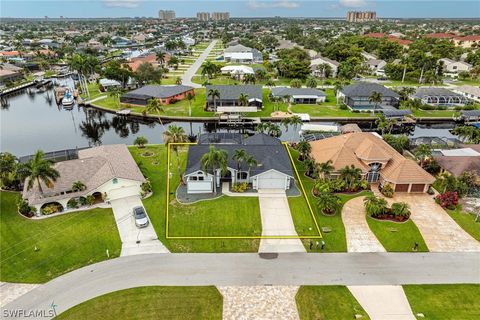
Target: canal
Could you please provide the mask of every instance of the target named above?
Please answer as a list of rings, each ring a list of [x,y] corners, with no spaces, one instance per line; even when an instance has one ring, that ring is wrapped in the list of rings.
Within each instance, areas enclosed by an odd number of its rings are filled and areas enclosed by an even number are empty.
[[[220,128],[211,123],[191,122],[180,122],[164,123],[164,127],[158,122],[141,119],[136,119],[126,116],[121,116],[91,108],[80,107],[75,105],[70,111],[58,106],[53,98],[53,90],[40,93],[29,94],[25,91],[8,98],[8,105],[2,107],[0,114],[1,133],[0,152],[10,152],[18,156],[29,155],[40,149],[47,152],[51,151],[105,144],[112,144],[119,143],[132,144],[136,136],[145,136],[152,143],[163,143],[162,134],[169,124],[173,124],[183,127],[187,134],[196,135],[203,132],[238,132],[239,129]],[[426,136],[453,137],[449,131],[453,124],[436,124],[427,126],[416,126],[414,130],[408,134],[413,137]],[[301,128],[290,126],[286,128],[281,125],[282,131],[281,139],[285,141],[296,141],[300,138],[298,132]],[[65,79],[58,82],[72,85],[71,79]],[[330,122],[314,122],[320,124],[333,124]]]

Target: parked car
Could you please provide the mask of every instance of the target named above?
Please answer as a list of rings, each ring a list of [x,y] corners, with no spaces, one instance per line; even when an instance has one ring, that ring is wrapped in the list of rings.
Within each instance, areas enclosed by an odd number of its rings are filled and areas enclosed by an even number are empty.
[[[148,218],[144,209],[142,206],[138,206],[138,207],[133,208],[133,215],[135,219],[135,225],[139,228],[143,228],[148,226],[149,222]]]
[[[377,79],[377,80],[382,81],[386,81],[389,79],[387,77],[379,76]]]

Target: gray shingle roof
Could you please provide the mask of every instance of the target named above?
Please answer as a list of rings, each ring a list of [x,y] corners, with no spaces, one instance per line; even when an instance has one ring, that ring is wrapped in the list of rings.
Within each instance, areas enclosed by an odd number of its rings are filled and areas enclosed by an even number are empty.
[[[369,97],[374,91],[381,93],[385,97],[391,97],[400,98],[399,94],[388,88],[379,84],[375,83],[362,82],[358,82],[344,87],[341,91],[345,96],[354,97]]]
[[[279,87],[275,87],[271,89],[273,97],[274,96],[281,97],[287,95],[291,96],[300,95],[310,95],[319,97],[323,97],[326,96],[324,92],[320,90],[313,88],[299,88]]]
[[[422,99],[423,97],[430,96],[442,96],[459,97],[463,97],[462,95],[445,88],[437,88],[434,87],[430,88],[418,88],[415,94],[414,93],[414,97]]]
[[[249,99],[255,98],[261,100],[263,100],[262,90],[262,86],[258,85],[207,85],[206,88],[207,100],[212,100],[213,99],[207,95],[211,89],[218,90],[220,94],[220,98],[217,100],[235,100],[239,98],[240,94],[244,93],[248,95]]]
[[[278,139],[273,138],[263,134],[258,134],[244,140],[243,143],[229,144],[213,144],[216,148],[228,151],[228,167],[233,168],[237,168],[237,162],[233,160],[233,156],[236,150],[243,149],[257,160],[258,166],[251,168],[251,175],[254,176],[273,169],[293,177],[293,173],[289,157],[285,148]],[[208,152],[210,145],[206,144],[189,146],[186,174],[202,170],[201,165],[201,157]],[[248,166],[242,163],[241,170],[248,171]]]
[[[154,97],[163,99],[177,95],[188,91],[193,89],[193,87],[182,85],[165,86],[161,85],[148,85],[129,92],[123,95],[123,97],[138,98]]]

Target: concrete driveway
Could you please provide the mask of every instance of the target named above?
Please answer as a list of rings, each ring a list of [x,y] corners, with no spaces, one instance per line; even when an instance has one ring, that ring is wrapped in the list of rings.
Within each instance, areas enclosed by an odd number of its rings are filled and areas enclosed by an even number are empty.
[[[143,206],[139,196],[131,196],[110,201],[114,213],[115,219],[122,243],[121,256],[150,253],[169,253],[168,249],[159,241],[157,236],[151,223],[146,227],[140,229],[136,227],[132,211],[133,208],[137,206]],[[141,241],[138,244],[137,241]]]
[[[258,190],[259,203],[261,215],[262,227],[262,236],[297,236],[294,224],[292,218],[285,190],[278,189]],[[300,239],[261,239],[259,248],[259,252],[307,252]]]
[[[445,210],[434,201],[431,195],[425,194],[406,194],[396,193],[392,199],[387,199],[388,203],[397,202],[405,202],[409,204],[411,212],[411,218],[418,228],[422,235],[428,247],[431,252],[461,252],[480,251],[480,243],[463,230],[448,214]]]
[[[209,54],[214,47],[218,40],[213,40],[208,46],[200,55],[197,59],[190,67],[182,76],[182,84],[184,85],[191,86],[195,88],[199,88],[203,87],[199,84],[195,83],[192,82],[192,78],[196,73],[203,63],[207,58]]]
[[[363,202],[364,197],[357,197],[345,203],[342,210],[342,218],[345,228],[348,252],[384,252],[386,251],[368,226],[366,219],[366,214]]]

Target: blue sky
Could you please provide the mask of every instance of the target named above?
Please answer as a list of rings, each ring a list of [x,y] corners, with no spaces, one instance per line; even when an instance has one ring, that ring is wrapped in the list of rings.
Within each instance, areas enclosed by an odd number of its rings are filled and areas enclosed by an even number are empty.
[[[379,17],[407,17],[458,18],[462,17],[475,18],[480,18],[480,1],[468,0],[421,0],[417,1],[405,0],[266,0],[212,0],[208,1],[196,0],[172,0],[168,1],[152,0],[35,0],[0,0],[0,17],[61,17],[156,17],[159,9],[171,9],[176,11],[178,17],[194,17],[197,11],[229,11],[232,17],[257,17],[274,16],[297,17],[344,17],[347,10],[376,10]]]

